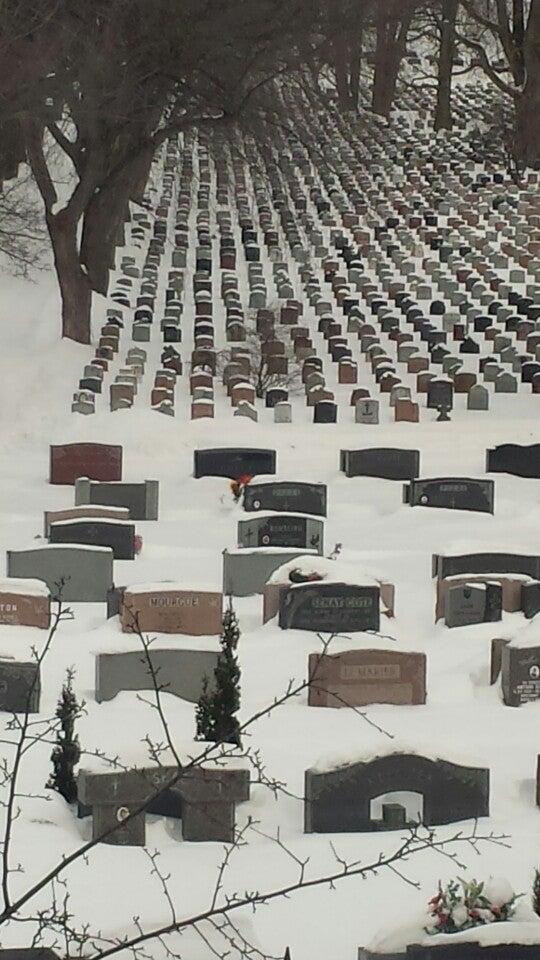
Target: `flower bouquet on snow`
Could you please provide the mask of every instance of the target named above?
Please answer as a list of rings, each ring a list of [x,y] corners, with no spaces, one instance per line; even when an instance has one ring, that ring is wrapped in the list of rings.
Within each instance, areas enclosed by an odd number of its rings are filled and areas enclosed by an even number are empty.
[[[484,883],[473,880],[469,882],[460,879],[456,881],[450,881],[444,888],[440,883],[437,895],[430,900],[428,906],[429,922],[425,929],[428,934],[455,933],[486,924],[510,920],[514,914],[517,897],[508,881],[504,879],[491,879]]]

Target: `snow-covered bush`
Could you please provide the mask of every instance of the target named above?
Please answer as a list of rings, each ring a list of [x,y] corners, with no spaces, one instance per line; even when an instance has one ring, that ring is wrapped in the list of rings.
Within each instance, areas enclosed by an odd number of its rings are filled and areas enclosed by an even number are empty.
[[[428,902],[429,922],[425,929],[430,934],[458,932],[482,925],[511,919],[514,913],[517,897],[508,881],[503,879],[491,879],[483,883],[475,880],[467,881],[461,879],[451,881],[444,887],[439,883],[438,893]]]

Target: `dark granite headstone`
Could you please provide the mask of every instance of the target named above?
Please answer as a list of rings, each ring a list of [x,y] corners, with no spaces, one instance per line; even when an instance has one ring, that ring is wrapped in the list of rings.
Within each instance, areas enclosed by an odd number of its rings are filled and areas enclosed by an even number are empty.
[[[307,770],[305,774],[305,832],[369,832],[388,829],[384,820],[372,820],[370,808],[372,800],[391,792],[410,791],[422,794],[424,802],[423,823],[427,826],[440,825],[489,815],[489,769],[457,765],[440,759],[435,760],[413,754],[395,753],[365,762],[352,763],[327,772]]]
[[[114,560],[133,560],[135,556],[135,526],[128,521],[120,520],[110,520],[95,518],[55,521],[50,524],[49,539],[51,543],[74,543],[110,547],[113,551]]]
[[[331,400],[320,400],[314,404],[313,422],[316,423],[332,424],[337,422],[337,404]]]
[[[374,952],[364,948],[359,948],[357,960],[537,960],[540,955],[540,934],[536,944],[512,943],[491,944],[471,940],[466,942],[461,937],[459,943],[454,944],[447,942],[425,945],[412,944],[407,946],[403,951],[385,953],[378,951]],[[470,936],[474,937],[474,931],[470,930]]]
[[[431,409],[439,409],[440,405],[450,411],[453,406],[453,387],[452,383],[446,380],[433,379],[429,384],[427,390],[427,407]]]
[[[289,513],[266,516],[254,516],[238,522],[238,544],[242,547],[272,547],[311,548],[322,554],[323,546],[324,525],[322,520]]]
[[[346,633],[370,630],[378,631],[380,626],[380,591],[378,586],[364,586],[341,583],[311,582],[292,586],[280,597],[279,626],[283,629],[300,629],[328,633]]]
[[[325,484],[290,481],[251,483],[245,487],[243,501],[245,511],[273,510],[283,512],[302,513],[327,517],[327,489]]]
[[[496,622],[502,620],[502,589],[501,584],[488,582],[484,584],[472,583],[461,584],[449,587],[445,602],[445,624],[449,627],[457,627],[484,622]]]
[[[27,662],[20,662],[9,659],[1,659],[0,664],[0,711],[15,713],[39,713],[40,693],[40,673],[39,666],[35,661]]]
[[[369,448],[360,450],[342,450],[340,457],[340,468],[348,477],[365,476],[377,477],[394,480],[411,480],[418,477],[420,466],[420,454],[418,450],[394,448]]]
[[[452,478],[434,478],[413,480],[403,488],[403,501],[413,506],[424,506],[492,513],[494,512],[494,481],[480,480],[462,477]]]
[[[183,840],[202,841],[216,840],[230,842],[234,841],[234,823],[235,803],[249,799],[249,770],[195,768],[180,775],[178,767],[156,766],[116,772],[95,773],[81,769],[78,778],[78,793],[79,803],[86,813],[89,809],[93,818],[93,839],[111,844],[140,846],[145,844],[145,812],[182,818]]]
[[[502,692],[505,705],[515,706],[540,699],[540,646],[513,646],[509,643],[503,646],[501,653]]]
[[[531,582],[523,583],[521,590],[521,607],[526,618],[531,620],[540,610],[540,580],[534,580]]]
[[[432,576],[440,580],[453,576],[472,574],[521,574],[535,579],[540,579],[540,556],[534,556],[496,552],[487,552],[456,555],[434,554],[432,558]]]
[[[501,472],[527,478],[540,478],[540,444],[522,445],[508,443],[486,450],[486,472]]]
[[[194,476],[198,478],[209,476],[224,477],[232,479],[237,479],[243,475],[276,474],[276,451],[268,449],[246,448],[232,447],[234,448],[224,448],[202,449],[194,451]]]

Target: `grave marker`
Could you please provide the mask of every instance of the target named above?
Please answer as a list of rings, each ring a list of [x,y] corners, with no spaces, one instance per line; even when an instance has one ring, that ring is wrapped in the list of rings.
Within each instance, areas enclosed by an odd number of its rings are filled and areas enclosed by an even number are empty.
[[[417,479],[403,486],[403,502],[408,503],[412,506],[423,506],[493,513],[494,509],[494,481],[480,480],[462,477],[449,478]]]
[[[84,478],[80,478],[75,483],[75,504],[78,506],[86,504],[96,504],[129,508],[131,520],[158,520],[159,491],[159,481],[150,479],[140,483],[118,483],[97,482]]]
[[[225,477],[231,479],[237,479],[243,475],[276,474],[276,451],[268,449],[246,448],[232,447],[234,448],[224,448],[202,449],[194,451],[194,475],[196,479],[207,476]]]
[[[414,754],[394,753],[365,762],[352,763],[324,772],[317,770],[307,770],[305,776],[305,833],[368,832],[396,828],[371,816],[371,802],[378,797],[397,791],[412,791],[423,795],[423,822],[426,826],[442,825],[467,819],[489,816],[489,769],[463,766],[439,759],[435,760]]]
[[[313,654],[309,655],[308,675],[310,679],[308,702],[310,706],[329,707],[362,706],[373,703],[410,704],[424,704],[426,700],[426,655],[418,653],[407,653],[390,650],[364,649],[335,654]]]
[[[41,579],[17,579],[13,577],[5,580],[0,580],[0,625],[21,626],[30,626],[48,630],[50,623],[50,591]]]
[[[59,582],[65,581],[62,593],[62,600],[68,602],[106,602],[107,593],[113,583],[113,551],[108,547],[63,545],[44,545],[27,550],[7,552],[7,573],[9,578],[33,578],[44,581],[50,591],[52,598],[57,596]]]
[[[93,443],[72,443],[63,445],[50,445],[50,464],[49,483],[54,484],[66,484],[73,485],[78,477],[87,477],[94,480],[111,481],[117,481],[122,479],[122,446]]]
[[[189,702],[197,703],[203,690],[203,680],[207,678],[209,691],[213,690],[215,686],[214,672],[217,665],[218,651],[153,648],[147,652],[141,650],[113,653],[101,653],[96,655],[95,664],[95,698],[98,703],[111,700],[121,691],[155,690],[156,683],[161,691],[172,694]]]
[[[277,481],[262,483],[250,483],[244,488],[243,505],[245,511],[273,510],[280,512],[287,512],[308,514],[327,517],[327,489],[325,484],[290,481]]]
[[[292,585],[280,598],[279,623],[280,629],[295,629],[334,633],[347,633],[371,630],[378,631],[380,626],[380,586],[362,586],[337,582],[317,581]]]
[[[120,612],[122,631],[133,632],[135,617],[140,631],[184,634],[195,636],[220,635],[222,629],[223,609],[223,595],[216,592],[185,590],[173,583],[135,585],[125,589]]]
[[[340,469],[348,477],[365,476],[396,480],[411,480],[418,477],[420,465],[420,454],[418,450],[395,448],[367,448],[359,450],[341,450],[340,455]]]
[[[268,547],[309,548],[316,550],[320,555],[323,551],[324,529],[323,521],[317,519],[291,513],[259,515],[238,522],[238,547]]]

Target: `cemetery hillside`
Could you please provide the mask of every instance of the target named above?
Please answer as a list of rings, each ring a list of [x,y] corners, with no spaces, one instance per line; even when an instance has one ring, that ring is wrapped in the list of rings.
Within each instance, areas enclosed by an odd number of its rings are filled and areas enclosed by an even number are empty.
[[[540,960],[540,0],[0,0],[0,960]]]

